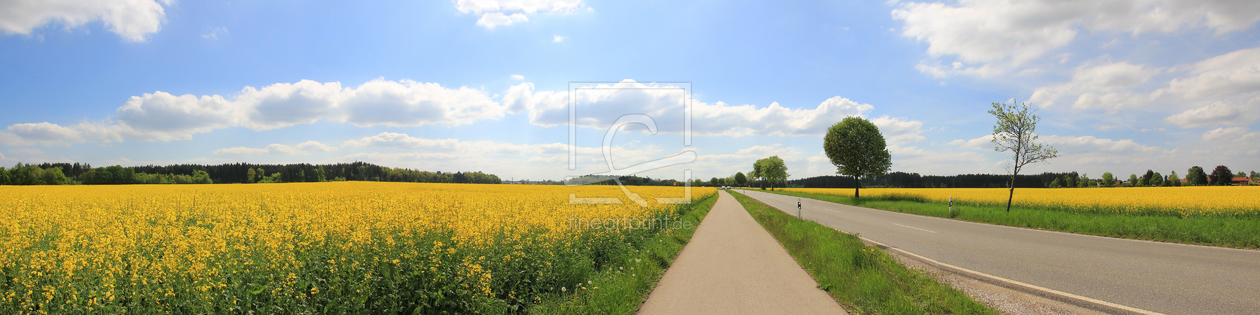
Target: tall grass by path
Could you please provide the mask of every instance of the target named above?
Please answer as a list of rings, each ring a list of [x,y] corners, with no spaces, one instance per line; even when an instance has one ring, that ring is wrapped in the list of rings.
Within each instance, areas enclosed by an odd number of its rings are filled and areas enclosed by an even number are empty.
[[[565,287],[569,294],[562,293],[544,299],[541,304],[533,305],[527,312],[534,314],[634,314],[645,301],[665,272],[692,237],[700,223],[718,200],[718,194],[713,194],[682,209],[686,209],[676,223],[687,228],[662,230],[644,243],[643,248],[616,260],[591,276],[589,282],[573,287]]]
[[[997,314],[998,312],[976,301],[960,291],[938,282],[931,277],[919,271],[910,269],[900,264],[881,249],[865,245],[857,236],[841,232],[812,221],[800,220],[777,209],[738,193],[732,193],[740,203],[787,251],[820,285],[829,294],[852,314]]]
[[[1089,212],[1074,212],[1014,206],[1007,212],[1003,206],[954,204],[955,215],[950,215],[947,204],[911,194],[854,198],[849,196],[789,191],[764,191],[770,193],[807,198],[869,208],[922,215],[949,218],[974,222],[1121,238],[1251,249],[1260,248],[1260,219],[1253,216],[1218,216],[1210,215],[1180,216],[1156,214],[1128,214]]]

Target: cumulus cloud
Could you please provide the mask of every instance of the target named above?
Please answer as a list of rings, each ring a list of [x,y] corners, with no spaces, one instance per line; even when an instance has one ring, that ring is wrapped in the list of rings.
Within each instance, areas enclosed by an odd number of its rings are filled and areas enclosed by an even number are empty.
[[[407,80],[391,81],[378,79],[353,87],[343,88],[339,82],[322,83],[306,80],[295,83],[280,83],[260,88],[246,87],[233,98],[216,95],[175,95],[160,91],[132,97],[116,111],[116,116],[112,121],[95,123],[85,122],[70,126],[62,126],[45,122],[16,124],[0,132],[0,145],[66,145],[85,142],[116,142],[125,139],[140,141],[190,140],[193,135],[231,127],[243,127],[259,131],[312,123],[321,120],[351,124],[361,127],[379,126],[408,127],[435,124],[454,126],[487,119],[498,119],[504,115],[504,109],[484,92],[464,87],[446,88],[434,83],[424,83]]]
[[[455,7],[463,14],[482,14],[478,20],[477,25],[490,29],[500,26],[504,26],[528,21],[528,16],[539,12],[568,14],[577,11],[581,6],[581,0],[458,0]]]
[[[514,80],[523,80],[525,79],[523,75],[511,75],[510,78]]]
[[[1184,128],[1209,127],[1225,125],[1241,125],[1250,124],[1260,118],[1260,112],[1257,112],[1256,106],[1260,105],[1260,101],[1254,101],[1247,104],[1239,104],[1222,101],[1218,101],[1203,107],[1187,110],[1183,112],[1166,117],[1163,121],[1178,125]]]
[[[1189,77],[1174,79],[1169,83],[1168,92],[1188,98],[1215,97],[1235,95],[1260,91],[1260,48],[1250,48],[1232,52],[1206,59],[1189,66]]]
[[[1150,102],[1150,96],[1134,94],[1129,89],[1147,82],[1154,76],[1160,73],[1161,69],[1148,67],[1144,65],[1136,65],[1126,62],[1118,62],[1099,65],[1083,65],[1075,69],[1071,82],[1036,89],[1029,101],[1044,108],[1054,106],[1057,100],[1066,97],[1076,97],[1072,107],[1076,109],[1102,109],[1112,112],[1122,109],[1143,106]]]
[[[337,150],[337,148],[326,145],[316,141],[311,140],[300,144],[294,145],[272,144],[262,148],[237,147],[220,149],[213,152],[216,155],[251,155],[274,154],[299,155],[309,155],[313,151],[331,152]]]
[[[932,57],[954,56],[963,63],[950,68],[934,65],[924,65],[918,70],[936,76],[955,74],[973,74],[984,76],[1005,73],[1071,43],[1081,30],[1096,31],[1109,31],[1136,34],[1151,32],[1173,32],[1183,29],[1206,28],[1222,34],[1246,29],[1260,18],[1260,3],[1250,1],[1152,0],[1104,1],[1067,1],[1045,0],[1031,1],[963,0],[953,4],[916,2],[901,3],[891,13],[893,18],[903,22],[901,35],[928,43],[928,52]]]
[[[17,148],[19,149],[15,149],[8,151],[12,154],[25,155],[41,155],[45,153],[44,151],[36,149],[30,148]]]
[[[0,145],[19,146],[27,146],[37,144],[48,146],[66,146],[73,144],[87,142],[96,142],[105,143],[122,141],[125,135],[136,134],[125,126],[103,123],[82,122],[76,125],[62,126],[45,122],[39,123],[25,123],[10,125],[4,131],[0,131]]]
[[[67,0],[15,0],[0,2],[0,31],[9,34],[18,34],[29,35],[36,29],[46,25],[59,24],[68,29],[75,28],[87,23],[101,21],[109,31],[118,35],[127,41],[144,42],[147,36],[160,30],[165,20],[164,6],[170,6],[174,0],[101,0],[89,1]]]
[[[1142,145],[1130,139],[1117,140],[1087,136],[1070,136],[1044,135],[1035,140],[1040,144],[1052,146],[1063,154],[1108,152],[1115,153],[1122,153],[1127,152],[1140,153],[1163,152],[1168,150],[1159,147]],[[950,145],[956,145],[966,148],[980,150],[993,150],[992,135],[987,135],[966,140],[959,139],[949,142]]]
[[[763,135],[822,135],[832,124],[850,116],[863,116],[875,107],[837,96],[822,102],[813,108],[787,108],[775,102],[763,107],[748,105],[731,105],[721,102],[709,103],[691,98],[693,135],[723,135],[728,136]],[[684,130],[685,105],[688,95],[682,87],[665,84],[641,83],[629,79],[615,84],[600,84],[587,88],[575,89],[574,94],[577,111],[577,124],[582,127],[606,129],[624,114],[643,114],[653,118],[660,132],[679,133]],[[543,126],[566,125],[569,118],[569,105],[568,92],[536,91],[531,83],[524,83],[510,88],[503,98],[503,103],[509,113],[529,111],[531,124]],[[892,143],[911,142],[921,140],[921,122],[883,116],[872,120]]]
[[[1245,127],[1232,127],[1228,128],[1222,127],[1206,132],[1201,138],[1206,141],[1214,141],[1220,139],[1231,139],[1241,141],[1252,139],[1257,137],[1257,133],[1251,131]]]
[[[549,176],[574,172],[578,174],[587,174],[607,171],[604,153],[600,147],[573,147],[561,143],[519,144],[490,141],[467,141],[455,139],[429,139],[421,137],[415,137],[402,133],[384,132],[376,135],[346,141],[342,144],[342,148],[383,149],[387,152],[377,152],[355,153],[341,159],[346,160],[356,157],[369,157],[380,160],[407,163],[430,159],[440,160],[459,159],[467,161],[484,161],[484,165],[498,165],[506,163],[534,163],[554,169]],[[664,150],[658,146],[632,142],[621,145],[614,145],[610,148],[615,165],[619,169],[665,156]],[[571,147],[576,149],[579,171],[567,171],[568,152]],[[520,174],[522,169],[513,171]]]
[[[556,34],[553,38],[553,43],[559,43],[563,42],[566,38],[565,36],[557,35]]]
[[[522,13],[516,13],[508,15],[499,12],[485,13],[476,23],[478,25],[490,29],[500,26],[505,26],[520,22],[527,22],[528,18]]]

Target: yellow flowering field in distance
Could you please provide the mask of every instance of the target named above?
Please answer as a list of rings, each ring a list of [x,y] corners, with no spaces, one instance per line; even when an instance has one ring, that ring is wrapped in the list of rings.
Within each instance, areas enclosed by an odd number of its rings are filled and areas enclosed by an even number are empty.
[[[1012,204],[1023,207],[1056,210],[1140,214],[1163,214],[1184,216],[1195,215],[1260,215],[1260,186],[1196,186],[1188,187],[1057,188],[1016,188]],[[946,202],[952,195],[955,203],[991,205],[1005,205],[1010,190],[1002,188],[863,188],[861,192],[862,197],[919,196],[935,202]],[[853,197],[853,188],[786,188],[787,191],[838,195]]]
[[[673,217],[681,206],[656,204],[654,197],[683,197],[683,187],[628,187],[650,202],[646,209],[627,199],[617,186],[560,186],[337,182],[233,185],[3,186],[0,194],[0,313],[57,313],[106,312],[212,313],[411,312],[415,310],[464,312],[476,309],[475,301],[490,299],[515,304],[537,302],[558,284],[580,282],[592,269],[628,250],[655,230],[626,225],[588,227],[574,224],[580,220]],[[569,204],[570,192],[579,197],[614,197],[624,204]],[[692,188],[694,200],[715,194],[714,188]]]

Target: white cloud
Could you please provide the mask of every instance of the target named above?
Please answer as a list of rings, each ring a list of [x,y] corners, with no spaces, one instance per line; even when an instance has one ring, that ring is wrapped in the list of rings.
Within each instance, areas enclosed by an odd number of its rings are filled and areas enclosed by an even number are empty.
[[[312,140],[296,145],[292,145],[272,144],[262,148],[237,147],[220,149],[213,152],[216,155],[250,155],[273,154],[302,155],[309,155],[311,151],[315,151],[330,152],[338,149]]]
[[[903,21],[902,35],[929,43],[928,53],[934,57],[955,56],[967,66],[946,73],[976,74],[983,76],[1009,72],[1013,69],[1043,56],[1072,42],[1081,30],[1130,33],[1135,35],[1146,32],[1174,32],[1179,30],[1203,27],[1214,30],[1218,35],[1246,29],[1260,18],[1260,3],[1252,1],[1153,0],[1103,1],[1068,1],[1046,0],[1031,1],[963,0],[954,4],[913,2],[900,4],[891,13],[894,19]],[[925,73],[940,77],[942,67],[929,65],[919,68]],[[976,64],[999,64],[995,68],[982,71]]]
[[[1256,138],[1258,133],[1252,132],[1246,127],[1234,127],[1228,128],[1222,127],[1206,132],[1201,138],[1206,141],[1212,141],[1220,139],[1226,139],[1239,141],[1243,141]]]
[[[563,42],[566,38],[565,36],[557,35],[556,34],[553,38],[553,43],[559,43]]]
[[[875,107],[869,104],[858,103],[844,97],[836,96],[822,102],[814,108],[791,109],[774,102],[764,108],[750,105],[733,106],[722,102],[710,103],[692,99],[692,135],[724,135],[728,136],[761,135],[822,135],[828,127],[850,116],[862,116]],[[644,114],[653,118],[661,132],[678,133],[683,131],[684,103],[685,93],[681,88],[674,86],[625,80],[615,84],[599,84],[590,89],[580,89],[575,92],[579,113],[578,126],[604,130],[624,114]],[[535,91],[532,83],[524,83],[510,88],[502,100],[509,113],[529,110],[531,124],[543,126],[567,125],[569,117],[567,92]],[[921,122],[904,120],[897,118],[881,117],[873,120],[891,141],[908,142],[921,140]]]
[[[476,23],[478,25],[490,29],[500,26],[505,26],[520,22],[527,22],[528,18],[522,13],[516,13],[508,15],[498,12],[484,14]]]
[[[920,141],[926,138],[921,135],[923,122],[917,121],[902,120],[897,118],[890,118],[887,116],[882,116],[878,118],[870,119],[870,121],[876,125],[884,136],[889,144],[902,144]]]
[[[1260,91],[1260,47],[1256,48],[1244,49],[1217,56],[1201,61],[1189,66],[1190,74],[1195,76],[1174,79],[1169,83],[1168,92],[1190,99],[1206,97],[1215,97],[1235,95]]]
[[[1053,106],[1057,100],[1066,97],[1076,97],[1071,108],[1080,109],[1103,109],[1109,112],[1114,112],[1121,109],[1144,106],[1150,103],[1151,96],[1135,94],[1128,90],[1147,82],[1155,75],[1160,73],[1161,69],[1148,67],[1144,65],[1136,65],[1125,62],[1118,62],[1099,65],[1084,65],[1077,67],[1071,81],[1066,83],[1036,89],[1029,101],[1044,108]]]
[[[44,154],[44,151],[36,149],[30,148],[17,148],[19,149],[15,149],[8,151],[12,154],[25,155],[40,155]]]
[[[377,79],[354,88],[343,88],[339,82],[322,83],[306,80],[291,84],[280,83],[260,88],[246,87],[232,99],[218,95],[174,95],[160,91],[132,97],[116,111],[114,122],[86,123],[65,127],[45,122],[12,125],[0,133],[0,144],[16,146],[38,144],[49,146],[89,142],[116,142],[125,139],[140,141],[189,140],[195,134],[231,127],[243,127],[255,130],[265,130],[312,123],[321,120],[348,123],[361,127],[379,126],[407,127],[434,124],[453,126],[472,123],[479,120],[498,119],[504,115],[504,109],[484,92],[464,87],[453,89],[443,87],[435,83],[422,83],[408,80],[390,81]]]
[[[1166,117],[1163,121],[1178,125],[1184,128],[1207,127],[1226,125],[1241,125],[1250,124],[1260,118],[1260,112],[1257,112],[1256,106],[1260,106],[1260,100],[1255,100],[1247,104],[1239,104],[1222,101],[1215,102],[1203,107],[1192,109],[1173,115]]]
[[[346,161],[358,160],[383,162],[387,165],[419,165],[426,169],[437,167],[472,169],[487,171],[504,176],[524,176],[557,179],[562,176],[598,173],[608,171],[602,149],[598,147],[576,147],[579,170],[567,170],[569,145],[560,143],[524,144],[503,143],[491,141],[467,141],[455,139],[428,139],[400,133],[384,132],[378,135],[349,140],[342,144],[343,148],[369,149],[378,148],[386,152],[370,152],[354,153],[338,159]],[[615,165],[618,169],[666,156],[664,149],[655,145],[646,145],[634,141],[610,147]]]
[[[166,18],[163,5],[170,6],[174,0],[98,0],[88,1],[66,0],[13,0],[0,2],[0,31],[9,34],[18,34],[29,35],[36,29],[46,25],[59,24],[68,29],[75,28],[84,24],[99,21],[103,22],[107,29],[128,41],[143,42],[149,34],[159,31]]]
[[[126,126],[114,125],[103,123],[84,122],[66,127],[46,122],[39,123],[26,123],[10,125],[4,131],[0,131],[0,145],[19,146],[25,146],[37,144],[48,146],[67,146],[71,144],[87,142],[98,142],[105,143],[122,141],[124,134],[134,134]]]
[[[203,38],[213,39],[217,39],[220,34],[227,34],[229,33],[226,27],[211,27],[208,33],[202,35]]]
[[[529,21],[527,16],[540,12],[565,14],[575,12],[581,7],[581,0],[458,0],[455,7],[462,13],[482,14],[481,18],[477,21],[477,25],[491,29],[500,26],[510,25],[514,23]]]
[[[523,80],[525,79],[523,75],[511,75],[510,78],[514,80]]]
[[[345,141],[341,146],[352,148],[370,146],[399,148],[414,149],[418,149],[422,148],[429,149],[453,149],[459,141],[455,139],[447,139],[435,140],[411,137],[406,134],[386,132],[377,135],[354,140]]]

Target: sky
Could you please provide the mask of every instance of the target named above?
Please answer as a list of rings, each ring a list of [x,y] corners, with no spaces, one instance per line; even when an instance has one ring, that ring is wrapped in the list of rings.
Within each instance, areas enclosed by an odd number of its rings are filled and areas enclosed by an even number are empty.
[[[1023,173],[1078,171],[1097,179],[1102,173],[1185,172],[1189,167],[1226,165],[1236,172],[1260,169],[1260,2],[1247,0],[1011,1],[969,0],[945,2],[881,1],[594,1],[570,0],[341,1],[16,0],[0,2],[0,163],[83,162],[95,165],[364,162],[431,171],[484,171],[508,179],[557,179],[586,174],[631,174],[672,179],[724,177],[751,170],[754,160],[775,155],[785,160],[792,179],[837,173],[821,149],[826,128],[851,115],[876,123],[887,141],[895,171],[935,175],[1006,172],[1010,153],[994,152],[992,103],[1026,103],[1039,115],[1038,142],[1058,149],[1059,157],[1024,169]]]

